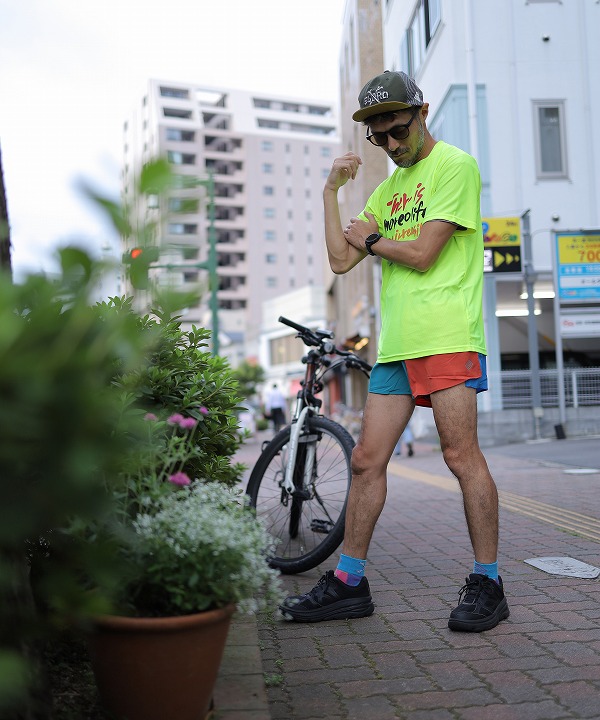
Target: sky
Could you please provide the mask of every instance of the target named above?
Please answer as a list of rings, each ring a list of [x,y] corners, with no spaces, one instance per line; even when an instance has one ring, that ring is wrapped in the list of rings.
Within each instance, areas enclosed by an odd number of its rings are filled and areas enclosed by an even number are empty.
[[[345,0],[160,0],[0,0],[0,140],[11,230],[13,267],[16,276],[51,269],[56,248],[74,241],[98,254],[103,246],[116,252],[118,239],[77,188],[82,179],[116,199],[119,195],[119,175],[122,156],[122,128],[133,107],[139,103],[149,77],[337,102],[340,41]]]

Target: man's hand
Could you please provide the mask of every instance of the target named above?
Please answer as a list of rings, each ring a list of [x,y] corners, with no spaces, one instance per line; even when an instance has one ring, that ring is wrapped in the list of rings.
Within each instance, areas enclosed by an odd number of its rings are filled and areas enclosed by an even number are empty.
[[[343,157],[335,159],[331,170],[325,184],[325,190],[330,190],[336,192],[350,179],[355,179],[359,167],[362,163],[361,157],[349,151]]]
[[[370,213],[364,213],[369,221],[364,221],[354,217],[350,219],[349,223],[343,231],[344,236],[347,242],[359,250],[366,253],[365,242],[366,238],[373,233],[378,232],[378,225],[374,216]]]

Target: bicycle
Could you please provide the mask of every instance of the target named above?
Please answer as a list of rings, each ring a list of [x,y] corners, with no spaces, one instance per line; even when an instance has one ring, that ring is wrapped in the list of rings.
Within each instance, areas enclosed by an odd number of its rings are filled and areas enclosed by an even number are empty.
[[[355,442],[344,427],[319,413],[323,402],[315,397],[324,387],[323,378],[325,373],[343,364],[348,368],[359,370],[369,377],[371,366],[352,352],[337,348],[333,341],[334,333],[324,330],[313,330],[280,316],[280,322],[296,330],[298,337],[311,349],[301,360],[306,366],[291,423],[277,433],[272,440],[265,443],[248,481],[246,492],[270,533],[279,541],[275,556],[269,558],[269,564],[285,574],[296,574],[313,568],[332,555],[343,541],[347,498],[351,482],[351,455]],[[330,357],[338,355],[337,362]]]

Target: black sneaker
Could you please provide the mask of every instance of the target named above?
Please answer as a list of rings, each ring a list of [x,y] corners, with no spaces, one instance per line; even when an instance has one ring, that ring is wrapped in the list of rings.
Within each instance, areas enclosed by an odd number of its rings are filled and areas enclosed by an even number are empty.
[[[469,632],[479,632],[494,628],[500,621],[509,617],[509,608],[503,592],[502,578],[498,577],[498,583],[482,574],[471,574],[466,579],[466,583],[459,592],[459,605],[451,612],[448,625],[451,630]]]
[[[316,622],[326,620],[356,618],[369,616],[374,612],[374,608],[367,579],[363,577],[358,586],[351,586],[347,585],[334,576],[334,572],[330,570],[326,572],[311,591],[301,595],[287,597],[279,607],[284,618],[298,622]]]

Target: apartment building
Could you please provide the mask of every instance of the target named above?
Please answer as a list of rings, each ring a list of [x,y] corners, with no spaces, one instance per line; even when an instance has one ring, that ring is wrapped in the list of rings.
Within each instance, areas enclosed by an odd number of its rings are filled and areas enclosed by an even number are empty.
[[[339,147],[336,106],[309,99],[171,81],[151,79],[141,101],[124,127],[124,154],[123,185],[125,198],[136,207],[137,216],[157,220],[160,230],[161,266],[153,271],[153,282],[186,289],[200,284],[206,289],[199,304],[186,310],[184,322],[211,327],[207,271],[197,266],[208,261],[210,232],[216,239],[218,290],[217,294],[220,352],[236,364],[244,358],[257,356],[263,302],[305,286],[323,287],[325,268],[323,230],[322,185]],[[155,157],[167,157],[181,182],[166,200],[151,197],[149,202],[133,196],[135,178],[145,163]],[[210,174],[214,181],[214,202],[211,207],[207,181]],[[148,292],[137,292],[138,306],[148,302]]]

